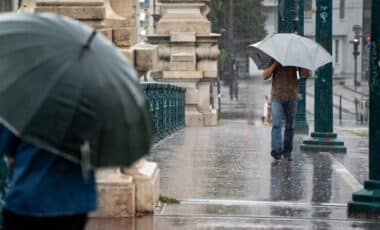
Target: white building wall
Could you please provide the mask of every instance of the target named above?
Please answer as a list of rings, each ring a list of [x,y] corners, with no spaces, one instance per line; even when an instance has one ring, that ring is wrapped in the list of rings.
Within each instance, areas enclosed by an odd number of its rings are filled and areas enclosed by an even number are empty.
[[[362,26],[362,19],[363,5],[362,1],[354,0],[345,0],[345,14],[344,18],[340,18],[340,7],[340,0],[333,0],[333,51],[332,53],[334,57],[334,72],[335,76],[339,77],[341,75],[353,75],[354,71],[354,59],[352,54],[353,50],[353,46],[349,41],[353,39],[354,35],[352,28],[353,25],[357,24]],[[312,19],[305,19],[305,36],[313,38],[315,37],[315,26],[316,4],[316,0],[313,0]],[[361,56],[359,54],[357,68],[358,66],[358,76],[360,76],[361,70]],[[336,47],[337,43],[339,47]],[[340,55],[337,58],[336,55]]]

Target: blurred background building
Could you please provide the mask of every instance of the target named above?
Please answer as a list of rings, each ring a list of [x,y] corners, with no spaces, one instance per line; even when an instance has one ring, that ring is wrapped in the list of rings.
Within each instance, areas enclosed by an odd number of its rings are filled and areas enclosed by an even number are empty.
[[[160,16],[160,11],[159,7],[160,3],[159,0],[138,0],[140,5],[140,13],[139,17],[140,27],[140,39],[144,41],[149,34],[153,34],[154,32],[155,23],[159,20]]]
[[[18,9],[19,4],[19,0],[1,0],[0,3],[0,12],[15,11]]]

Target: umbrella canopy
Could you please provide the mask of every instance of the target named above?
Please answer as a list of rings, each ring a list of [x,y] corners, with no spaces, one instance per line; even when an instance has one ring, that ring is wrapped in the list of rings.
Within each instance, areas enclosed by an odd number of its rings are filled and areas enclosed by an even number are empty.
[[[271,58],[275,59],[279,63],[284,66],[293,66],[305,68],[313,71],[324,65],[333,61],[333,57],[319,44],[312,40],[295,34],[287,33],[279,33],[267,36],[265,39],[256,43],[249,45],[248,54],[253,60],[259,69],[265,69],[271,62]]]
[[[139,83],[135,72],[121,52],[108,40],[85,25],[71,19],[51,14],[36,14],[8,13],[0,15],[0,121],[18,136],[40,147],[78,163],[88,162],[91,167],[110,166],[127,166],[149,152],[152,137],[151,122],[143,89]]]

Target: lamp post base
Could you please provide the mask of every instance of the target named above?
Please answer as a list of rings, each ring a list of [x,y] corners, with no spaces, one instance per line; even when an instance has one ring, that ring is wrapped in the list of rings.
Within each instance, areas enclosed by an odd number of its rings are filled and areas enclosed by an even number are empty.
[[[307,152],[327,152],[342,153],[346,153],[348,149],[344,146],[344,142],[337,139],[337,135],[336,133],[314,132],[311,134],[311,138],[304,140],[300,147],[301,150]]]
[[[380,219],[380,181],[374,180],[367,180],[364,184],[364,189],[357,192],[353,193],[352,197],[352,201],[348,202],[348,216],[351,217],[369,218]]]
[[[296,134],[309,134],[309,128],[308,124],[305,119],[305,121],[296,121],[295,124],[295,128],[294,130]]]

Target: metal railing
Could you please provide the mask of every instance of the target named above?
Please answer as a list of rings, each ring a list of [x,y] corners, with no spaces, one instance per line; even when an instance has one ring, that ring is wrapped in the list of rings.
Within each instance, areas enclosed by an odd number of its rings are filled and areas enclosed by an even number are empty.
[[[153,124],[154,140],[156,142],[162,139],[172,133],[184,127],[185,125],[185,95],[186,89],[176,86],[167,84],[153,83],[143,83],[144,86],[151,115]]]

